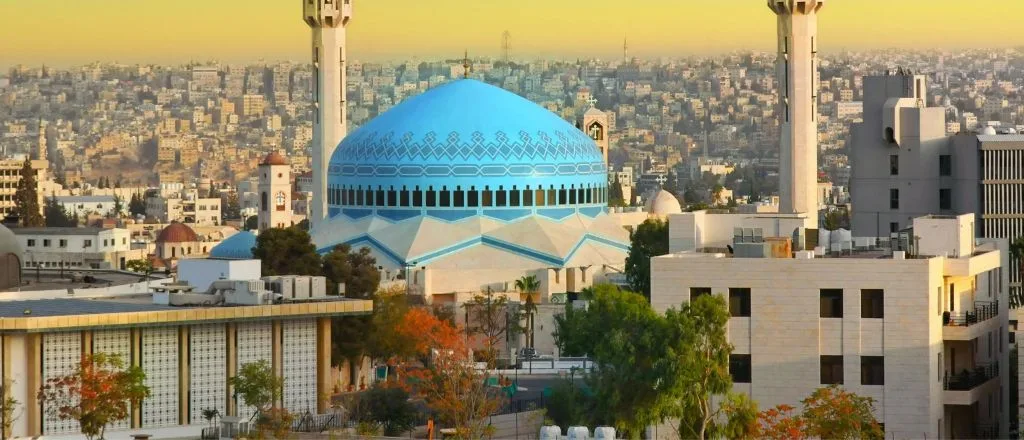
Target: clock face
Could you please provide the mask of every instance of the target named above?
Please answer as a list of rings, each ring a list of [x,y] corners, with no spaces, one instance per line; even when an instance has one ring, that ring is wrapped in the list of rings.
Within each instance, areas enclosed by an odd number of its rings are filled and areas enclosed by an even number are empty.
[[[275,198],[276,204],[279,206],[283,206],[285,203],[285,196],[283,192],[278,192]]]

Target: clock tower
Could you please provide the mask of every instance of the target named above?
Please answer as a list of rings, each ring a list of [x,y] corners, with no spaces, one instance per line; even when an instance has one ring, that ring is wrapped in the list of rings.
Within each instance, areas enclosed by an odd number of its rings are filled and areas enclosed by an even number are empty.
[[[290,181],[290,165],[285,157],[276,152],[272,152],[265,157],[258,167],[259,178],[258,189],[259,196],[258,217],[258,228],[260,233],[270,228],[284,228],[292,226],[293,214],[291,203],[292,199],[292,189]]]
[[[585,133],[593,139],[598,148],[601,152],[606,166],[608,165],[609,135],[608,131],[609,123],[609,119],[608,114],[598,109],[594,106],[597,102],[592,99],[590,102],[591,108],[584,113],[580,127]]]

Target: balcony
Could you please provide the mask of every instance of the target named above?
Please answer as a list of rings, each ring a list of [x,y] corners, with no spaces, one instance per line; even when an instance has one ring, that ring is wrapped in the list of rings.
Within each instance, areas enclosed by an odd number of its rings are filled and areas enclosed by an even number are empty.
[[[978,401],[984,396],[998,388],[999,384],[999,365],[997,361],[989,364],[981,364],[970,370],[965,369],[953,374],[946,373],[943,379],[944,403],[948,405],[970,405]]]
[[[999,317],[999,301],[975,301],[973,310],[958,312],[944,312],[943,317],[943,339],[954,341],[968,341],[987,333],[999,325],[999,320],[994,318]]]

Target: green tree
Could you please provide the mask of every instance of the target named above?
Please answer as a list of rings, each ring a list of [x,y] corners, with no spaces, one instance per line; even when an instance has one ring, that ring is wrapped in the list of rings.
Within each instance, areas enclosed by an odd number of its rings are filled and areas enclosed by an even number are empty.
[[[678,403],[677,387],[674,383],[678,369],[669,348],[676,346],[665,340],[669,334],[665,319],[653,311],[643,296],[609,286],[595,287],[593,298],[586,309],[573,309],[567,306],[567,314],[556,321],[556,341],[563,352],[580,352],[588,354],[595,364],[595,368],[585,376],[586,383],[593,392],[593,407],[589,409],[595,424],[606,424],[614,426],[627,438],[639,438],[647,426],[661,422],[675,413]]]
[[[144,199],[141,195],[137,194],[132,194],[129,203],[128,210],[132,217],[146,216],[146,204]]]
[[[236,394],[244,400],[245,404],[254,408],[258,413],[262,413],[270,409],[273,404],[280,399],[283,388],[283,379],[274,372],[271,365],[265,360],[260,360],[255,362],[244,364],[239,370],[236,376],[229,378],[228,384],[234,388]]]
[[[258,223],[258,216],[253,215],[248,217],[247,217],[244,223],[244,230],[256,230],[259,228]]]
[[[84,356],[72,372],[65,375],[49,378],[38,392],[38,397],[49,416],[64,420],[76,420],[79,424],[81,433],[91,440],[98,437],[102,439],[107,425],[129,417],[129,404],[136,405],[151,394],[149,388],[144,385],[145,374],[140,366],[125,366],[119,356],[97,353],[90,356]]]
[[[550,418],[554,424],[561,427],[574,426],[586,426],[591,423],[589,409],[592,403],[584,389],[569,379],[565,379],[556,382],[551,388],[551,395],[545,398],[546,410],[546,416]]]
[[[273,228],[265,231],[257,236],[256,245],[253,249],[254,258],[262,260],[262,272],[265,276],[280,275],[322,275],[322,261],[308,233],[294,227],[287,228]]]
[[[226,197],[222,197],[224,200],[222,204],[223,208],[223,215],[225,219],[241,219],[240,208],[240,203],[237,191],[233,191],[228,193]]]
[[[625,207],[627,204],[624,198],[624,193],[622,184],[619,180],[617,174],[609,189],[608,200],[608,207]]]
[[[409,393],[400,387],[378,384],[363,393],[359,393],[352,417],[356,421],[375,424],[380,427],[384,436],[397,437],[413,428],[417,421],[417,409],[410,401]]]
[[[78,226],[77,220],[77,216],[70,214],[60,205],[56,201],[55,197],[51,197],[47,198],[44,204],[44,208],[45,226],[50,227],[74,227]]]
[[[732,439],[747,434],[755,428],[757,407],[743,395],[731,393],[732,381],[729,371],[729,357],[733,348],[727,338],[728,309],[724,298],[719,295],[699,295],[681,306],[680,310],[670,309],[664,316],[669,329],[665,342],[671,345],[673,373],[677,380],[679,431],[680,437],[701,439],[724,436]],[[724,403],[719,405],[711,401],[713,396],[724,396]]]
[[[110,218],[120,218],[121,214],[124,209],[123,199],[119,195],[115,194],[114,197],[114,206],[112,212],[109,214]]]
[[[14,194],[15,206],[14,211],[20,220],[20,224],[25,227],[40,227],[45,226],[45,222],[41,212],[37,190],[37,176],[36,171],[32,169],[30,160],[26,158],[20,171],[20,179],[17,184],[15,195]]]
[[[380,284],[380,271],[377,265],[376,259],[372,256],[369,248],[363,247],[356,251],[352,251],[351,246],[347,244],[340,244],[322,257],[322,271],[328,282],[329,293],[334,294],[338,292],[338,286],[345,285],[345,296],[351,298],[372,299]]]
[[[0,385],[0,429],[2,429],[3,439],[12,438],[12,427],[22,413],[19,409],[22,405],[13,395],[12,389],[13,381],[9,379],[4,379],[2,385]]]
[[[154,267],[152,261],[148,259],[136,259],[127,261],[126,268],[130,271],[143,274],[143,280],[147,279],[154,271]]]
[[[527,275],[515,281],[515,289],[526,295],[523,313],[525,314],[527,322],[525,326],[526,336],[526,343],[527,347],[534,347],[534,319],[537,309],[536,303],[533,297],[540,291],[540,283],[535,275]]]
[[[640,224],[630,235],[631,245],[626,261],[625,274],[632,290],[643,294],[646,298],[650,299],[650,266],[652,257],[663,255],[669,253],[669,222],[658,219],[649,219]]]

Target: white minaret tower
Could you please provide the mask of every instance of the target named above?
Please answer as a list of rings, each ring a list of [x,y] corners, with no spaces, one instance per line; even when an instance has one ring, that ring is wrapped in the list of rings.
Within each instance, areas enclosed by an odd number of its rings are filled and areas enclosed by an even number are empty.
[[[779,103],[781,127],[780,158],[780,213],[807,213],[816,225],[818,209],[816,193],[817,185],[817,110],[818,86],[816,80],[817,62],[817,15],[826,0],[768,0],[768,7],[777,15],[778,43],[777,73],[779,86]]]
[[[304,0],[303,4],[304,20],[312,29],[313,95],[315,99],[314,126],[312,143],[313,193],[310,222],[313,229],[326,217],[327,209],[326,189],[328,164],[336,147],[346,134],[347,111],[346,106],[346,27],[352,15],[352,0]]]
[[[271,228],[285,228],[292,225],[293,213],[291,205],[292,191],[290,180],[290,165],[285,157],[276,152],[272,152],[265,157],[258,166],[258,190],[259,194],[258,225],[259,233]]]

